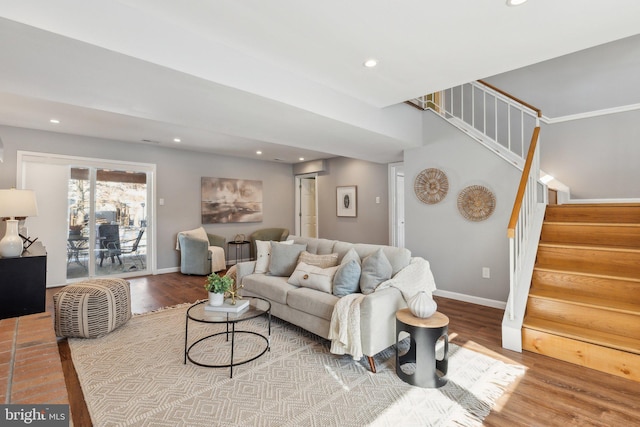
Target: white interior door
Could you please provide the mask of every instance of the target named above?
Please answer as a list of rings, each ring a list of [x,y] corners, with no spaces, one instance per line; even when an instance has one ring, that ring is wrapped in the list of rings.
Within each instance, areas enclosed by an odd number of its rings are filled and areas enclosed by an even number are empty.
[[[404,204],[404,172],[401,171],[396,173],[396,201],[395,205],[396,213],[396,223],[397,247],[405,247],[405,215]]]
[[[316,181],[315,177],[307,177],[301,179],[300,194],[300,208],[301,212],[300,216],[301,222],[301,235],[304,237],[317,237],[317,221],[316,198]]]
[[[318,237],[317,188],[317,182],[316,180],[317,174],[308,174],[304,175],[299,175],[295,177],[295,235],[307,237]]]
[[[401,247],[405,247],[405,190],[404,186],[405,182],[403,163],[391,163],[388,168],[389,208],[389,214],[390,222],[389,226],[390,238],[390,244],[394,246]]]

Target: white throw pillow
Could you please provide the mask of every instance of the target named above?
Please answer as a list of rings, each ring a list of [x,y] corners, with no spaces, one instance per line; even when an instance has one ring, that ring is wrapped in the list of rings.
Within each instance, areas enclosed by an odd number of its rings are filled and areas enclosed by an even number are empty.
[[[266,273],[268,270],[270,262],[271,246],[271,241],[264,241],[256,240],[256,263],[254,273]],[[294,241],[284,241],[279,243],[292,245]]]
[[[301,262],[296,267],[294,271],[288,280],[288,283],[297,286],[305,287],[321,291],[327,293],[332,293],[332,286],[333,278],[339,266],[337,266],[326,268],[322,268]]]
[[[270,257],[270,250],[271,248],[270,241],[264,241],[256,240],[256,263],[254,273],[266,273],[267,269],[269,265]]]

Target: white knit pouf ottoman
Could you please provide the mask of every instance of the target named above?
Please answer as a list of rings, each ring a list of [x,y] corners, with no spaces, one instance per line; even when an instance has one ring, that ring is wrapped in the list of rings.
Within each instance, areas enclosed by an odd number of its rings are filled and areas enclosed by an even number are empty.
[[[65,337],[97,338],[105,335],[124,324],[131,318],[131,303],[129,282],[123,279],[108,279],[92,279],[66,286],[53,296],[55,313],[55,332],[58,337]]]

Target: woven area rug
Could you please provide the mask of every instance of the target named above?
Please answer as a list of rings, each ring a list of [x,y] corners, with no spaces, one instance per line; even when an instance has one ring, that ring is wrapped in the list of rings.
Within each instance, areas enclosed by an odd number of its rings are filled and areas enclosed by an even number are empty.
[[[448,383],[440,389],[424,389],[411,386],[400,380],[395,373],[395,348],[390,348],[376,357],[378,373],[369,372],[365,360],[356,363],[348,356],[336,356],[329,352],[329,342],[274,317],[272,322],[271,351],[253,361],[235,368],[232,380],[226,368],[206,368],[183,362],[186,305],[132,318],[126,325],[99,339],[70,339],[69,344],[88,408],[95,426],[337,426],[390,425],[419,426],[479,425],[508,385],[524,372],[522,367],[507,364],[462,347],[450,345]],[[198,344],[191,353],[194,360],[223,364],[229,359],[229,346],[222,337]],[[236,335],[236,358],[260,352],[266,341],[251,334]],[[190,323],[189,342],[222,329],[222,326]],[[241,323],[242,329],[266,332],[266,319],[261,318]]]

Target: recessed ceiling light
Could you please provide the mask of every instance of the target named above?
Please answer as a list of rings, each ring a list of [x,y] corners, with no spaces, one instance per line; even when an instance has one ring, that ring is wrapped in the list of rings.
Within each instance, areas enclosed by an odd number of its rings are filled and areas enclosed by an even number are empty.
[[[61,122],[57,119],[50,119],[50,123],[54,124],[58,124]]]
[[[507,6],[518,6],[525,3],[528,0],[507,0],[506,2]]]
[[[257,156],[258,155],[262,155],[262,151],[258,151],[260,150],[256,151]]]
[[[368,68],[372,68],[376,66],[377,66],[378,63],[376,59],[367,59],[363,64],[364,66]]]
[[[181,139],[179,138],[175,138],[172,140],[176,143],[180,143],[181,141]]]
[[[304,161],[305,160],[304,157],[299,157],[299,161]]]

